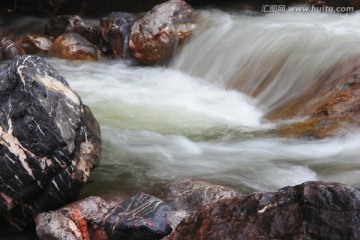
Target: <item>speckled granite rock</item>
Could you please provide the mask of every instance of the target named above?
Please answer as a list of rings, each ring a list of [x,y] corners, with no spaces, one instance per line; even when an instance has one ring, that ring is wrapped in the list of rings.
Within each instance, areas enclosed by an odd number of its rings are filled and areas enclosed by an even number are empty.
[[[166,240],[215,240],[224,239],[228,240],[257,239],[300,239],[315,240],[319,239],[336,240],[346,239],[351,240],[360,239],[360,192],[356,190],[339,183],[307,182],[300,185],[282,188],[278,192],[268,193],[255,193],[245,197],[236,197],[225,199],[205,207],[184,219]]]
[[[14,228],[21,229],[27,226],[39,212],[47,211],[58,208],[74,200],[77,196],[83,184],[87,182],[91,171],[99,163],[101,151],[100,128],[88,107],[84,105],[76,93],[70,89],[65,79],[51,66],[38,56],[22,56],[0,71],[0,215]]]
[[[190,37],[195,28],[196,14],[193,8],[184,1],[180,0],[171,0],[155,7],[133,25],[130,37],[129,48],[134,59],[141,63],[146,65],[161,64],[165,64],[169,62],[172,56],[178,47],[182,46]]]

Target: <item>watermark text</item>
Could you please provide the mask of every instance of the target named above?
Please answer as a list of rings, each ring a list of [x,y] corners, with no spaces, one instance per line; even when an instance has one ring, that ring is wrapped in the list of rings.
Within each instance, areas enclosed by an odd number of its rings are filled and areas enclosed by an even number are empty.
[[[337,13],[350,13],[355,11],[354,7],[341,7],[325,6],[325,5],[318,7],[311,5],[313,6],[296,6],[276,5],[262,5],[262,9],[261,12],[264,13],[275,13],[296,12],[316,12]]]

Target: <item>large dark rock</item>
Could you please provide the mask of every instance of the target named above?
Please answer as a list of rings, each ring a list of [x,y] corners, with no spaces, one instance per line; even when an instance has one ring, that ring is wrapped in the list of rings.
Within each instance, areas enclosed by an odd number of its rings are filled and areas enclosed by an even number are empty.
[[[351,240],[359,239],[360,235],[360,192],[339,183],[308,182],[292,187],[285,187],[274,193],[254,193],[244,198],[240,197],[229,198],[207,206],[184,219],[166,240],[212,240],[227,239],[231,240],[254,239],[306,239],[313,240],[317,239],[338,240],[346,239]]]
[[[112,55],[116,58],[123,58],[128,57],[128,50],[129,38],[131,30],[132,24],[133,26],[136,17],[132,14],[124,12],[113,12],[108,16],[100,19],[100,26],[101,34],[107,45]]]
[[[143,64],[147,65],[160,64],[167,64],[179,46],[180,48],[190,37],[195,28],[196,14],[193,8],[184,1],[180,0],[171,0],[167,2],[156,6],[142,18],[133,25],[130,37],[129,49],[134,59]]]
[[[45,33],[50,36],[57,38],[61,35],[65,33],[76,33],[81,35],[89,41],[95,44],[99,43],[99,31],[92,26],[85,24],[83,20],[79,16],[75,15],[60,15],[51,19],[45,26]]]
[[[176,209],[183,209],[193,211],[201,208],[207,205],[218,201],[222,199],[233,197],[240,194],[229,188],[223,186],[217,185],[201,180],[186,179],[173,182],[166,186],[165,191],[165,199],[170,203],[175,206]]]
[[[105,221],[105,230],[108,236],[113,239],[132,240],[153,240],[160,239],[169,234],[172,230],[181,220],[185,216],[180,216],[180,218],[174,218],[174,214],[175,210],[163,201],[155,197],[142,193],[138,193],[124,201],[117,207],[110,210]]]
[[[21,229],[33,222],[33,218],[40,212],[56,209],[74,200],[78,195],[81,188],[88,180],[90,173],[99,163],[101,151],[100,128],[88,107],[84,105],[76,93],[70,89],[65,79],[51,66],[42,59],[36,56],[22,56],[5,67],[0,73],[0,215],[14,228]]]
[[[58,37],[53,43],[49,51],[50,55],[65,59],[72,60],[86,60],[93,61],[102,59],[103,55],[99,48],[80,35],[76,33],[67,33]]]

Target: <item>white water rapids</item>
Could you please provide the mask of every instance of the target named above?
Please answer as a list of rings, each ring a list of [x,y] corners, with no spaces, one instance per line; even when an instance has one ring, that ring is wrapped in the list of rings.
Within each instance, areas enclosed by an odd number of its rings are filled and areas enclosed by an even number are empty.
[[[274,191],[284,186],[297,184],[311,180],[339,181],[360,188],[360,133],[355,132],[349,136],[319,140],[284,139],[264,133],[276,126],[263,117],[270,111],[324,80],[339,66],[360,57],[360,14],[292,13],[260,15],[239,12],[227,13],[216,10],[202,11],[203,22],[198,32],[168,67],[136,67],[124,61],[86,62],[74,62],[52,58],[47,59],[68,81],[70,85],[82,98],[83,102],[89,106],[101,125],[103,144],[103,154],[101,164],[92,174],[92,182],[86,185],[83,194],[104,196],[141,191],[153,192],[161,184],[184,178],[199,178],[233,187],[243,193],[258,191]]]
[[[360,168],[359,164],[360,148],[360,134],[355,132],[345,138],[335,138],[315,141],[309,140],[284,139],[261,134],[274,126],[264,119],[264,114],[310,88],[317,81],[321,81],[339,65],[360,56],[360,13],[348,15],[332,14],[291,13],[255,16],[238,13],[226,13],[218,11],[203,11],[204,23],[198,33],[168,67],[135,67],[120,61],[92,63],[79,63],[49,58],[50,63],[63,74],[93,112],[101,125],[104,150],[101,164],[93,174],[93,183],[87,184],[84,194],[108,195],[118,192],[151,191],[159,184],[182,178],[200,178],[234,187],[245,194],[254,191],[274,191],[284,186],[297,184],[311,180],[339,181],[360,188]],[[256,88],[265,80],[268,84],[255,94]],[[242,92],[232,89],[240,84]]]

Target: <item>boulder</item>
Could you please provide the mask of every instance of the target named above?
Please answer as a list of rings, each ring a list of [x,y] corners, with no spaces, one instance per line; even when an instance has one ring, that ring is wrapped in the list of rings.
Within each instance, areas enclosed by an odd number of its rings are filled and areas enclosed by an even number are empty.
[[[83,185],[88,181],[90,173],[99,163],[101,151],[100,129],[98,123],[87,106],[83,104],[78,95],[70,89],[68,83],[56,70],[40,57],[25,55],[7,65],[0,73],[0,216],[14,228],[20,230],[31,224],[38,213],[58,208],[76,199]]]
[[[170,203],[175,206],[176,209],[183,209],[187,210],[192,211],[199,209],[207,205],[218,201],[222,199],[233,197],[240,194],[229,188],[223,186],[217,185],[202,180],[186,179],[173,182],[166,186],[165,193],[165,199]]]
[[[36,225],[37,235],[39,239],[54,240],[70,239],[79,240],[98,240],[113,239],[136,240],[153,240],[160,239],[171,232],[187,214],[183,211],[176,211],[161,200],[152,196],[142,193],[138,193],[121,202],[107,202],[98,197],[90,197],[68,205],[56,211],[39,214],[36,218]]]
[[[355,11],[356,10],[360,9],[360,2],[357,0],[305,0],[305,2],[307,2],[317,7],[327,6],[338,7],[353,7]]]
[[[79,34],[75,33],[67,33],[58,37],[53,43],[50,49],[49,54],[53,56],[70,60],[87,60],[92,61],[99,60],[103,58],[102,54],[98,47],[91,43]]]
[[[113,12],[108,16],[100,19],[100,26],[101,34],[107,45],[113,57],[118,58],[123,58],[128,57],[128,50],[129,38],[131,30],[132,24],[133,26],[136,17],[132,14],[124,12]]]
[[[349,239],[359,239],[360,233],[360,192],[356,190],[339,183],[307,182],[300,185],[282,188],[278,192],[266,193],[254,193],[244,198],[239,196],[225,199],[205,207],[184,219],[166,240],[186,240],[253,239],[322,239],[332,240]]]
[[[45,28],[45,34],[54,37],[54,39],[58,38],[61,35],[65,33],[78,33],[89,41],[95,44],[99,43],[99,31],[93,27],[84,23],[84,22],[79,16],[75,15],[60,15],[53,18],[48,22],[46,23]]]
[[[351,67],[347,66],[335,72],[328,78],[326,82],[318,86],[314,86],[312,90],[297,99],[294,100],[295,103],[302,103],[297,105],[297,114],[292,117],[305,118],[303,120],[281,125],[277,133],[281,136],[286,137],[314,138],[316,139],[347,134],[360,127],[360,61]],[[294,108],[290,103],[289,105],[280,108],[280,112],[275,112],[271,113],[273,119],[278,119],[277,116],[286,117],[290,116],[286,112],[292,113]]]
[[[97,240],[108,239],[104,231],[103,222],[105,216],[111,207],[109,204],[99,197],[88,197],[88,198],[72,203],[56,211],[41,213],[36,217],[36,232],[39,239],[54,240],[68,239],[81,240]]]
[[[5,37],[1,39],[0,44],[0,49],[1,55],[3,60],[13,60],[19,57],[20,56],[25,55],[25,52],[20,45],[15,42],[9,38]]]
[[[165,64],[169,62],[173,54],[176,52],[177,48],[182,46],[190,37],[195,28],[196,14],[193,8],[185,2],[181,0],[171,0],[155,7],[142,18],[133,25],[130,37],[129,48],[133,58],[142,64],[148,65],[159,64]]]
[[[21,47],[25,50],[27,54],[43,55],[47,54],[52,44],[52,42],[47,38],[34,35],[28,35],[21,40]]]
[[[175,210],[170,206],[158,198],[157,198],[141,192],[136,194],[124,201],[117,207],[110,210],[105,220],[105,230],[108,236],[115,239],[134,240],[152,240],[161,239],[169,234],[176,225],[181,221],[184,216],[180,216],[179,218],[174,217]]]

